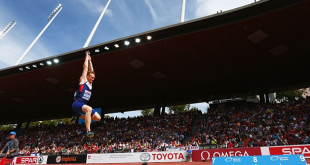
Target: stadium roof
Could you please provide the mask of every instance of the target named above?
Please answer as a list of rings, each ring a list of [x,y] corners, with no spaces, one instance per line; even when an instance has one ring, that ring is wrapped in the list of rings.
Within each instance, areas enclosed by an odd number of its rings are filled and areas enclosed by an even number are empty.
[[[96,75],[92,97],[89,103],[92,107],[101,107],[105,113],[120,112],[153,107],[157,106],[199,102],[245,95],[253,95],[263,91],[272,92],[310,86],[309,66],[310,56],[310,4],[309,0],[272,0],[268,1],[259,1],[240,8],[225,12],[220,12],[210,16],[147,32],[77,50],[52,57],[0,70],[0,107],[1,115],[0,124],[16,123],[30,119],[34,121],[70,117],[73,113],[71,107],[74,92],[77,88],[86,50],[90,50]],[[135,38],[141,38],[140,44],[135,42]],[[130,45],[124,45],[125,40],[130,41]],[[58,64],[53,63],[54,58],[59,60]],[[48,60],[53,61],[51,66],[47,65]],[[119,48],[115,48],[115,44],[119,44]],[[146,36],[152,36],[149,41]]]

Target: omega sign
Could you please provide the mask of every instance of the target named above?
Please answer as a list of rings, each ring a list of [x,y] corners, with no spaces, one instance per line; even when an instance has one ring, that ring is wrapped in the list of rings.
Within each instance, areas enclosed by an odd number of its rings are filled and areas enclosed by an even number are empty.
[[[232,151],[220,152],[214,152],[212,155],[211,157],[211,155],[209,151],[204,151],[202,152],[201,153],[201,160],[211,160],[212,157],[229,157],[242,156],[249,156],[249,155],[245,150],[243,153],[240,151],[235,151],[237,152]]]
[[[192,157],[192,161],[201,161],[205,160],[209,161],[213,158],[211,157],[227,157],[246,156],[257,156],[261,155],[261,151],[260,148],[237,148],[239,149],[233,148],[235,149],[219,149],[201,150],[193,150]]]

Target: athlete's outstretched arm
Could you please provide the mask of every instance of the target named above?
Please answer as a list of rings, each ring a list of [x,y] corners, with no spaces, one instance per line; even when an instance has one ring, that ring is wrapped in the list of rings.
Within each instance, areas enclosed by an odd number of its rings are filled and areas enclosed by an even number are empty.
[[[83,83],[85,83],[87,79],[86,77],[87,75],[89,65],[89,61],[88,63],[90,57],[89,56],[87,52],[86,51],[84,65],[83,66],[83,70],[82,74],[80,78],[80,84]]]
[[[91,59],[90,55],[89,57],[88,64],[88,71],[94,71]]]

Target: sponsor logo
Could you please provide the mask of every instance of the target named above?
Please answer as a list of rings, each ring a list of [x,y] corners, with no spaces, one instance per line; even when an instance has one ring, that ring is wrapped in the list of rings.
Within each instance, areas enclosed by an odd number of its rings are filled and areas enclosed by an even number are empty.
[[[144,153],[140,155],[140,160],[143,161],[149,161],[151,157],[152,156],[148,153]]]
[[[91,159],[91,155],[88,155],[88,159]]]
[[[87,90],[85,90],[85,92],[82,98],[86,100],[89,100],[91,96],[91,92]]]
[[[246,152],[248,151],[244,151],[243,153],[240,151],[226,151],[218,152],[214,152],[212,156],[209,151],[202,151],[201,154],[201,160],[211,160],[211,156],[214,157],[228,157],[243,156],[248,156],[250,155]]]
[[[233,162],[241,162],[241,159],[239,158],[233,158]]]
[[[41,156],[39,156],[38,159],[38,164],[42,164],[44,160],[45,159]]]
[[[294,147],[290,148],[282,148],[283,155],[288,155],[303,154],[310,154],[310,150],[306,147],[303,148],[299,147]]]
[[[232,161],[232,158],[230,157],[228,158],[226,158],[225,161],[228,162]]]
[[[182,153],[158,153],[156,154],[152,154],[153,161],[154,160],[171,160],[176,159],[174,160],[180,159],[184,159],[184,157]]]
[[[288,161],[289,160],[288,157],[279,157],[280,161]]]
[[[56,163],[60,163],[61,159],[61,156],[57,156],[56,159]]]
[[[61,158],[61,162],[65,162],[65,163],[69,161],[70,162],[76,162],[76,158],[78,157],[75,156],[62,156]]]
[[[278,160],[278,156],[274,156],[270,157],[271,160],[274,161]]]
[[[16,164],[36,164],[38,162],[38,158],[36,157],[17,157]]]

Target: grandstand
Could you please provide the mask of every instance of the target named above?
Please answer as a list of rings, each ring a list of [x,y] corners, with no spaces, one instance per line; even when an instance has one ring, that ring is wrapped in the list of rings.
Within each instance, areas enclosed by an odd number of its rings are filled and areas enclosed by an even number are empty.
[[[305,45],[309,39],[308,24],[303,24],[309,20],[308,5],[309,1],[271,0],[273,1],[260,1],[237,9],[159,29],[154,30],[62,54],[56,56],[1,70],[0,75],[1,79],[0,84],[0,103],[4,109],[10,109],[10,112],[2,112],[6,118],[1,120],[0,124],[18,123],[35,121],[70,117],[73,113],[71,109],[72,96],[76,88],[76,79],[80,73],[75,71],[80,69],[85,50],[90,51],[96,68],[96,72],[102,73],[96,79],[96,91],[89,104],[96,108],[101,107],[105,113],[123,112],[138,109],[155,108],[155,114],[159,115],[162,107],[187,103],[204,102],[219,99],[231,98],[235,96],[258,95],[262,96],[266,94],[284,90],[301,88],[309,86],[310,78],[306,76],[309,65],[307,65],[309,48]],[[19,69],[27,66],[38,65],[54,58],[59,60],[58,65],[44,66],[20,71]],[[133,40],[137,38],[145,38],[141,43],[117,48],[112,46],[117,43],[121,43],[125,40]],[[256,43],[251,40],[251,36],[261,32],[268,33],[268,37]],[[279,54],[275,55],[272,50],[279,48]],[[20,118],[13,118],[12,113],[19,114]],[[24,111],[24,107],[32,107],[30,111]],[[292,24],[299,29],[292,30]],[[146,36],[152,36],[151,40],[147,40]],[[282,46],[286,47],[285,51],[281,52]],[[107,46],[111,47],[109,50],[103,49]],[[43,108],[45,113],[40,113]],[[94,51],[100,48],[100,52]],[[141,64],[145,66],[139,68]],[[31,88],[29,84],[36,88]],[[278,22],[273,24],[269,22]]]
[[[35,152],[45,156],[80,155],[123,153],[144,153],[179,150],[172,159],[184,160],[182,153],[188,147],[200,151],[209,150],[250,149],[263,151],[267,148],[272,155],[271,146],[279,147],[301,145],[303,150],[297,153],[308,154],[310,130],[309,116],[310,112],[310,97],[302,98],[297,100],[279,103],[269,103],[268,93],[310,86],[310,77],[301,75],[308,75],[309,65],[308,66],[310,47],[305,45],[310,42],[309,24],[304,24],[310,20],[310,0],[263,0],[238,9],[156,30],[147,32],[44,59],[5,69],[0,71],[0,96],[1,112],[5,118],[1,119],[0,124],[17,123],[18,138],[20,142],[20,155],[30,155]],[[94,66],[101,66],[95,69],[102,74],[97,77],[97,87],[90,104],[102,108],[105,113],[122,112],[136,109],[155,108],[154,116],[127,118],[104,118],[105,122],[96,123],[93,129],[96,133],[96,138],[86,139],[83,125],[70,125],[60,124],[56,126],[39,126],[32,128],[20,128],[22,123],[26,122],[70,117],[73,113],[70,108],[77,75],[73,70],[79,70],[85,49],[93,53]],[[220,106],[210,109],[207,114],[202,114],[198,111],[192,111],[179,114],[168,115],[159,111],[167,106],[187,103],[208,101],[249,95],[260,95],[261,102],[257,104],[224,107]],[[103,51],[105,46],[140,37],[153,36],[141,44]],[[55,58],[59,59],[60,64],[23,71],[19,69],[34,64],[41,63]],[[0,146],[4,147],[8,132],[1,131],[0,136]],[[161,160],[162,155],[154,153],[153,160]],[[262,34],[267,34],[268,38],[260,38]],[[19,114],[19,118],[13,118],[13,114]],[[10,109],[9,113],[1,109]],[[55,107],[65,107],[60,110]],[[28,85],[33,84],[35,89]],[[138,66],[144,64],[143,68]],[[44,109],[45,113],[40,113]]]
[[[21,154],[39,153],[43,154],[60,155],[78,154],[85,153],[102,153],[131,152],[132,148],[134,152],[159,151],[165,151],[176,147],[193,146],[199,146],[200,149],[220,148],[246,148],[266,146],[299,145],[310,144],[310,124],[309,120],[310,110],[310,97],[289,102],[264,104],[259,104],[251,106],[237,106],[235,107],[210,109],[207,114],[201,114],[200,111],[191,111],[176,115],[164,115],[160,117],[155,117],[149,116],[145,117],[123,118],[106,118],[104,126],[98,123],[94,128],[97,136],[89,141],[86,139],[84,126],[72,124],[73,125],[61,124],[55,126],[43,125],[27,129],[20,129],[18,138],[21,143]],[[1,132],[0,137],[1,147],[5,146],[6,136],[9,132]],[[193,125],[194,119],[197,124]]]

